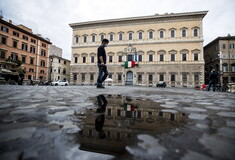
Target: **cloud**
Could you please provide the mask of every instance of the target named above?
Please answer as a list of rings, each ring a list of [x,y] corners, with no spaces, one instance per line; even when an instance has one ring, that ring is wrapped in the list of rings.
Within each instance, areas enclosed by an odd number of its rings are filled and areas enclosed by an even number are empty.
[[[171,13],[187,12],[194,11],[209,10],[209,12],[203,20],[205,45],[214,39],[219,36],[225,36],[229,33],[235,36],[235,31],[232,23],[235,16],[235,0],[163,0],[122,0],[104,0],[100,1],[94,0],[39,0],[0,0],[0,8],[3,12],[5,18],[13,20],[13,22],[27,26],[32,29],[34,33],[41,33],[44,37],[48,37],[55,45],[63,49],[63,57],[70,59],[71,54],[72,34],[72,30],[68,24],[72,23],[95,20],[141,16],[149,15],[153,15],[156,13],[162,14],[166,12]]]

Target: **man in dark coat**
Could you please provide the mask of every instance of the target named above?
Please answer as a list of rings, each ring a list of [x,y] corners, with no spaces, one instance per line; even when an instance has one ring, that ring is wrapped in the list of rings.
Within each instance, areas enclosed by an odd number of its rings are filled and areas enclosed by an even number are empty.
[[[109,42],[109,40],[105,39],[104,40],[103,38],[102,43],[98,48],[97,53],[97,60],[99,72],[97,80],[97,88],[105,88],[102,84],[105,79],[107,78],[108,74],[108,72],[106,64],[106,55],[105,46],[106,48]]]
[[[218,73],[216,73],[215,69],[212,69],[211,74],[210,72],[209,79],[210,80],[209,83],[208,90],[209,92],[212,84],[213,86],[213,91],[215,91],[215,88],[218,81]]]

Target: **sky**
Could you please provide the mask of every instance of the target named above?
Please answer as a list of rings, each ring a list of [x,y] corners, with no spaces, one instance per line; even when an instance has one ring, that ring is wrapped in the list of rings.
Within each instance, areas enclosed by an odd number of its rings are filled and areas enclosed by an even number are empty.
[[[235,0],[100,0],[102,1],[96,0],[0,0],[0,8],[2,15],[5,19],[10,20],[17,24],[22,24],[32,29],[35,34],[40,33],[44,38],[46,37],[50,39],[53,44],[63,49],[63,58],[71,59],[72,29],[69,25],[71,23],[83,22],[87,21],[131,17],[153,15],[157,13],[159,14],[170,13],[177,13],[197,11],[209,11],[207,15],[204,17],[203,22],[204,46],[219,36],[227,36],[229,34],[235,37],[235,28],[234,24],[235,16]]]

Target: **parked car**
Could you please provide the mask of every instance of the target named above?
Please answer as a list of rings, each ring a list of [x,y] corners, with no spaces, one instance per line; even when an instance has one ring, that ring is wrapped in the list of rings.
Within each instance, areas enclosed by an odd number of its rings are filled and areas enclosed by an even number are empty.
[[[156,87],[164,87],[165,88],[166,87],[166,83],[163,81],[159,81],[156,85]]]
[[[56,86],[65,86],[69,85],[68,81],[64,80],[59,80],[55,82],[51,82],[51,85]]]

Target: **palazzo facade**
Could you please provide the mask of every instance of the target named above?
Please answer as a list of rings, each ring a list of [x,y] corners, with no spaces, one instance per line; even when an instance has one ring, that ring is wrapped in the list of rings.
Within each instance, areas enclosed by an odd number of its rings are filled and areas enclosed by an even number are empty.
[[[157,14],[148,16],[114,19],[74,23],[69,25],[73,30],[72,52],[71,65],[71,84],[86,84],[91,85],[95,84],[98,76],[97,57],[97,48],[101,43],[102,39],[107,38],[110,42],[106,48],[107,60],[107,65],[109,73],[109,78],[113,78],[113,85],[131,85],[154,86],[160,81],[165,81],[168,86],[177,87],[193,87],[199,85],[204,84],[204,64],[205,66],[203,51],[203,29],[202,20],[208,11],[202,11],[198,12],[176,13],[166,13],[161,15]],[[127,68],[125,64],[129,61],[135,62],[134,66]]]

